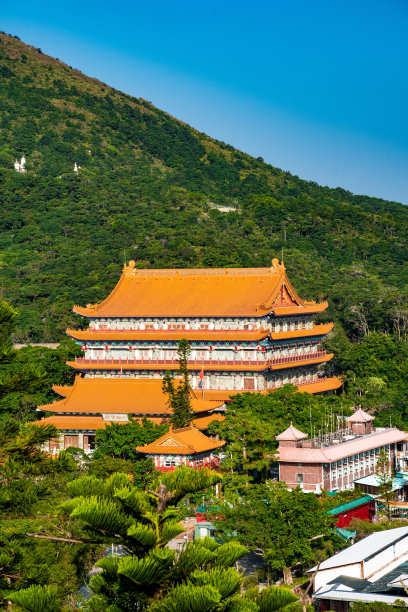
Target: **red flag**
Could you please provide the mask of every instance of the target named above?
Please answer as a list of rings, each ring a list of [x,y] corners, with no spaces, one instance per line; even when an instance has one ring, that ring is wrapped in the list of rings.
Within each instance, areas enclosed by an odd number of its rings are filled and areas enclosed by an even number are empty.
[[[204,377],[204,371],[203,366],[199,374],[199,378],[202,380]]]

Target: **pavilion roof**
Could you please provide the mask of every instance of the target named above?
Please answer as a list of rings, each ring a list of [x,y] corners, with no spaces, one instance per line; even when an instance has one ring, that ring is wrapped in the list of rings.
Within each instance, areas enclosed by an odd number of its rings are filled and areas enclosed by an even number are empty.
[[[307,438],[309,435],[302,432],[292,425],[292,421],[290,426],[283,432],[275,437],[278,441],[295,441]]]
[[[74,312],[87,317],[248,317],[260,317],[273,311],[276,315],[283,314],[297,314],[319,312],[327,307],[327,303],[306,302],[298,296],[287,277],[284,266],[275,258],[270,268],[179,269],[138,269],[133,261],[125,265],[120,280],[109,296],[99,304],[89,305],[85,308],[74,306]]]
[[[214,450],[223,446],[226,442],[222,441],[216,440],[210,438],[191,425],[188,427],[177,429],[170,428],[170,431],[151,443],[143,446],[137,446],[135,450],[147,454],[170,454],[189,455]]]
[[[162,393],[162,379],[85,378],[77,376],[71,391],[68,396],[63,399],[50,404],[39,406],[38,410],[63,413],[111,414],[118,413],[142,415],[167,415],[171,413],[167,403],[167,396]],[[191,404],[194,412],[199,413],[211,411],[223,405],[222,401],[215,402],[207,399],[196,398],[192,391]]]
[[[347,422],[352,423],[360,423],[373,421],[375,417],[371,415],[367,412],[363,411],[360,406],[356,412],[352,415],[346,418]]]

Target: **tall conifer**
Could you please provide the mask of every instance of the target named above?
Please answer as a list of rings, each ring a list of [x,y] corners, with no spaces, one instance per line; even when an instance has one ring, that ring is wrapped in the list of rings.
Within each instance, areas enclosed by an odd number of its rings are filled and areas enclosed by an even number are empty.
[[[187,365],[188,357],[191,351],[188,341],[186,339],[182,339],[179,344],[178,351],[179,372],[181,379],[180,383],[175,382],[174,378],[170,371],[167,371],[163,379],[163,392],[168,395],[168,405],[171,410],[172,414],[169,420],[172,425],[176,428],[189,427],[194,415],[191,405],[191,392],[188,369]]]

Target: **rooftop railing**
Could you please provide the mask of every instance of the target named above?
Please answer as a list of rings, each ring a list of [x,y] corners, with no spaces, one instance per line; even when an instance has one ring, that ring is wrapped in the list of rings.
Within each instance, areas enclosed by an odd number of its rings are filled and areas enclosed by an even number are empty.
[[[299,362],[321,358],[326,356],[326,351],[316,351],[312,352],[298,353],[290,355],[285,355],[269,359],[224,359],[220,358],[206,359],[189,359],[188,364],[200,367],[217,365],[224,366],[265,366]],[[178,366],[179,362],[177,358],[164,359],[160,358],[140,358],[136,359],[127,357],[122,359],[105,358],[93,358],[75,357],[75,363],[86,365],[142,365],[171,365]]]

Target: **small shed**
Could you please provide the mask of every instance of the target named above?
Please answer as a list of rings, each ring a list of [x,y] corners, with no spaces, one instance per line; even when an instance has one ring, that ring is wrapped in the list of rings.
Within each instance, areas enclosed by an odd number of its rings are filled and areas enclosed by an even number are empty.
[[[327,513],[336,518],[336,528],[346,528],[350,523],[353,518],[364,520],[371,522],[373,522],[376,515],[376,503],[371,495],[365,495],[358,498],[330,509]]]

